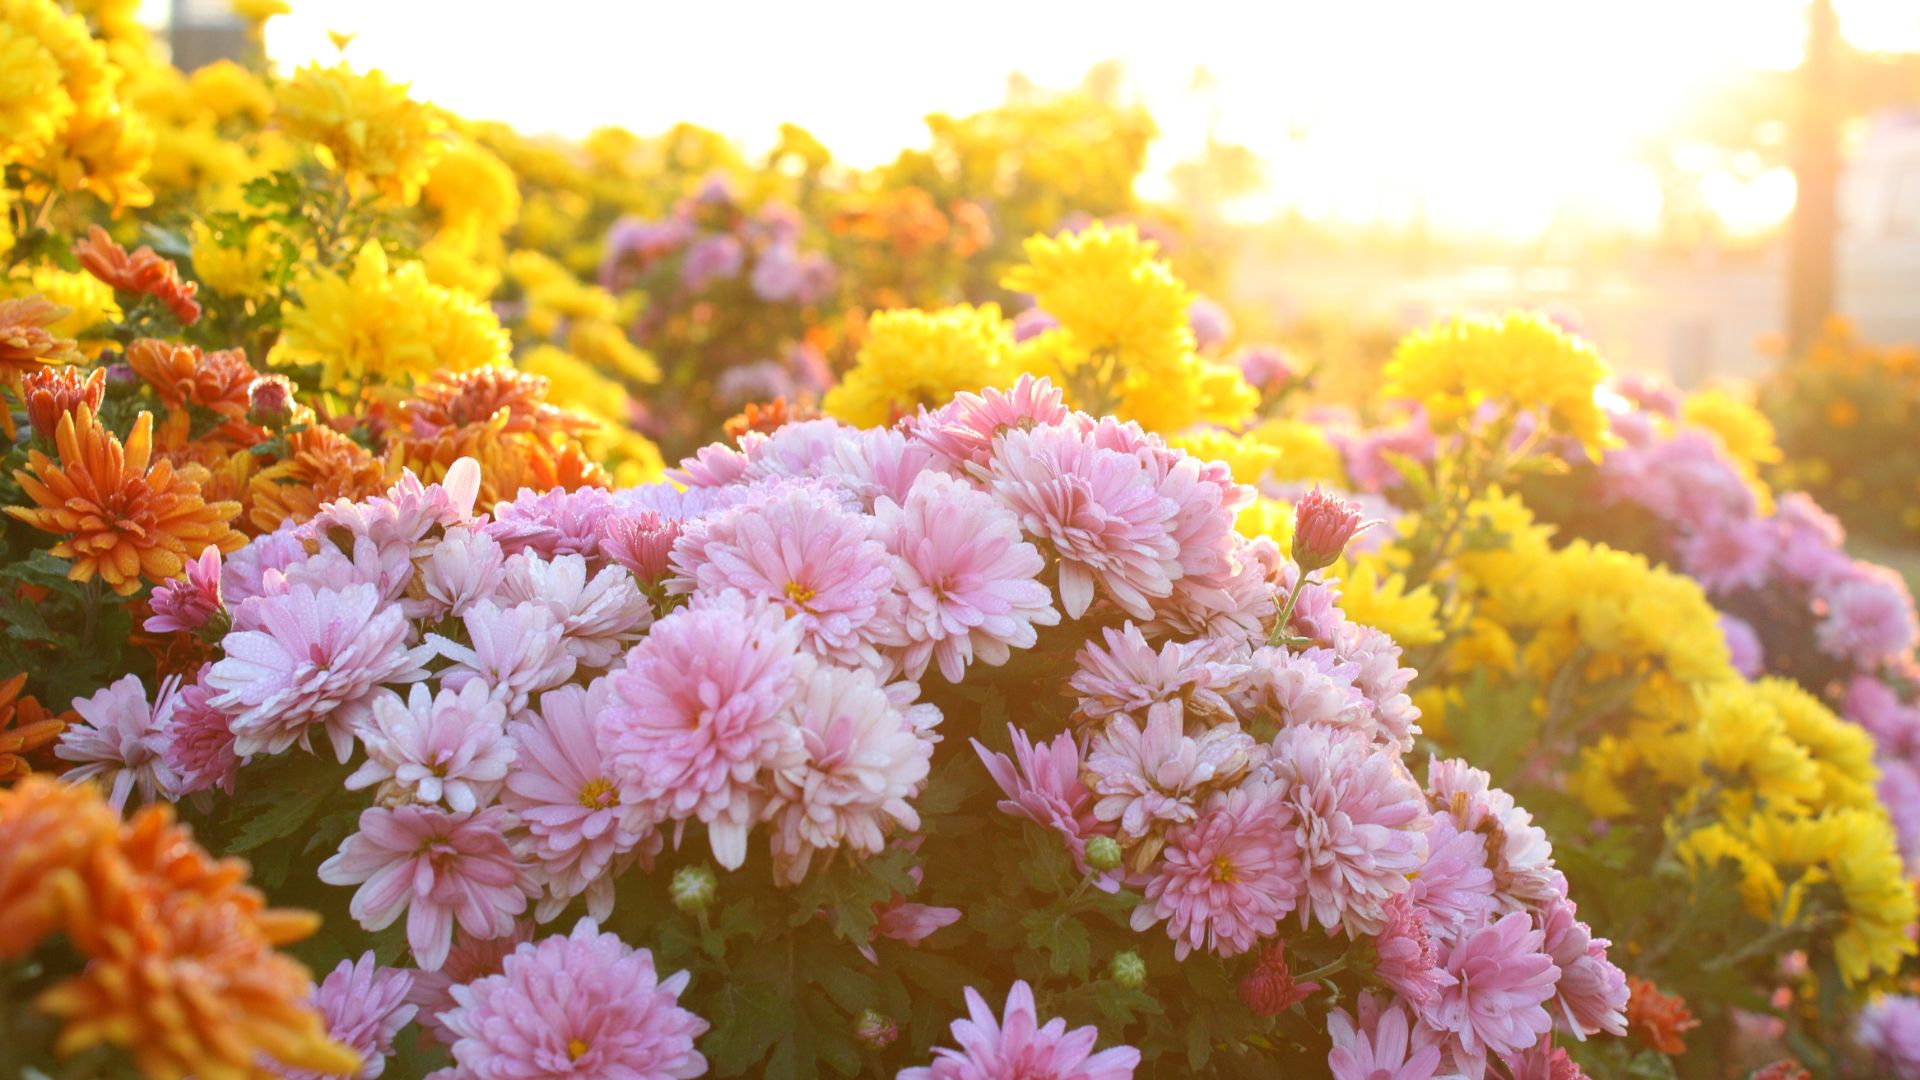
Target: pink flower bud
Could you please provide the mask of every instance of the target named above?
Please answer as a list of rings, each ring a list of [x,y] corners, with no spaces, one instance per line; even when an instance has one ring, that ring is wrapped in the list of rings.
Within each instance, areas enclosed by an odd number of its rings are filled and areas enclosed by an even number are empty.
[[[1325,491],[1318,484],[1296,505],[1294,534],[1291,555],[1304,574],[1325,568],[1339,559],[1352,537],[1371,523],[1364,521],[1358,504]]]
[[[264,375],[255,379],[249,388],[249,406],[247,416],[249,422],[261,427],[279,429],[291,421],[294,409],[293,386],[286,377],[278,375]]]
[[[683,530],[679,520],[665,518],[652,511],[643,511],[633,515],[611,514],[602,522],[600,545],[601,551],[628,569],[643,582],[654,583],[666,576],[670,551]]]
[[[1321,989],[1318,983],[1296,983],[1285,960],[1285,941],[1276,941],[1261,953],[1252,971],[1243,978],[1238,988],[1239,997],[1249,1010],[1260,1016],[1276,1016]]]
[[[154,588],[149,601],[153,614],[143,625],[151,633],[198,632],[224,613],[220,584],[222,561],[218,547],[208,545],[197,560],[186,564],[186,578],[167,581]]]
[[[857,1019],[855,1030],[856,1037],[863,1046],[876,1051],[883,1050],[894,1042],[899,1034],[898,1027],[892,1018],[871,1008],[863,1011]]]

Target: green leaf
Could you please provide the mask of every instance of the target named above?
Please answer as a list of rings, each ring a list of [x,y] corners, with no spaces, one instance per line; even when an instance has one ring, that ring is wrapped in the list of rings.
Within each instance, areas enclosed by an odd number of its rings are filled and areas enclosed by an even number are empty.
[[[335,784],[309,784],[286,794],[285,798],[269,803],[263,811],[247,820],[226,847],[232,853],[249,852],[275,840],[295,834],[312,819],[325,799],[337,789]]]
[[[1069,912],[1054,907],[1031,912],[1020,921],[1025,931],[1028,949],[1047,953],[1050,969],[1057,974],[1086,978],[1090,954],[1090,938],[1086,927]]]

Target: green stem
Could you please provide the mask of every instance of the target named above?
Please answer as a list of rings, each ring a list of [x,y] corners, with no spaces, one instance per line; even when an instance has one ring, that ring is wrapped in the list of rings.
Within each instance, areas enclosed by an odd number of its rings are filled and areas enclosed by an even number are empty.
[[[1269,646],[1278,646],[1288,639],[1287,628],[1300,595],[1311,582],[1311,572],[1302,572],[1282,607],[1268,642]]]
[[[1323,965],[1305,973],[1294,976],[1295,984],[1310,982],[1336,974],[1346,969],[1348,965],[1348,954],[1344,954]]]

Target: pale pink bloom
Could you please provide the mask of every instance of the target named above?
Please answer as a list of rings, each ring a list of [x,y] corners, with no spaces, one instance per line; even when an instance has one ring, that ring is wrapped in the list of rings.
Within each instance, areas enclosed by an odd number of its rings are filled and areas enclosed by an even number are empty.
[[[231,714],[237,755],[279,754],[297,743],[305,747],[312,728],[321,727],[330,739],[338,759],[344,763],[352,754],[354,725],[364,719],[372,699],[386,685],[415,683],[428,677],[425,665],[434,652],[429,646],[407,647],[409,624],[398,606],[382,606],[375,587],[361,583],[339,591],[316,591],[303,584],[290,586],[285,593],[252,601],[259,629],[230,632],[221,642],[225,656],[206,671],[202,681],[217,694],[211,706]]]
[[[852,433],[836,445],[833,456],[820,464],[822,474],[844,485],[859,501],[862,506],[871,509],[883,498],[897,505],[906,502],[916,482],[922,475],[937,471],[944,466],[930,448],[897,430],[885,428],[873,428]]]
[[[1560,970],[1543,950],[1543,936],[1526,912],[1512,912],[1460,938],[1447,952],[1445,966],[1455,983],[1441,988],[1435,1002],[1421,1009],[1422,1020],[1446,1035],[1457,1064],[1467,1066],[1471,1075],[1479,1074],[1471,1065],[1484,1062],[1490,1054],[1514,1054],[1526,1050],[1552,1029],[1552,1020],[1544,1006],[1552,998]]]
[[[1772,530],[1758,520],[1730,518],[1713,524],[1682,539],[1678,546],[1679,564],[1685,572],[1699,582],[1711,595],[1722,596],[1744,589],[1758,588],[1767,581],[1777,540]]]
[[[1408,897],[1429,916],[1429,928],[1436,939],[1447,944],[1461,931],[1483,924],[1499,907],[1494,895],[1494,877],[1486,862],[1486,837],[1479,833],[1459,831],[1451,814],[1435,812],[1428,835],[1428,859],[1411,881]]]
[[[123,810],[136,789],[144,803],[172,797],[179,787],[179,780],[166,757],[168,720],[175,706],[180,679],[177,675],[162,682],[155,701],[150,704],[139,676],[129,674],[86,698],[74,698],[71,706],[80,719],[63,730],[53,751],[59,759],[75,764],[62,775],[70,784],[97,780],[115,811]]]
[[[1269,764],[1294,812],[1300,856],[1305,865],[1308,902],[1300,907],[1303,925],[1314,918],[1328,930],[1343,929],[1350,935],[1377,934],[1385,924],[1387,900],[1409,888],[1408,876],[1425,864],[1428,851],[1426,833],[1431,821],[1420,790],[1395,753],[1376,747],[1363,736],[1347,730],[1308,726],[1284,729],[1275,739]]]
[[[532,837],[528,850],[535,862],[535,876],[546,890],[535,915],[550,919],[572,898],[585,894],[592,917],[603,918],[612,913],[614,874],[637,859],[649,864],[664,844],[654,825],[653,812],[636,785],[615,779],[599,747],[599,724],[610,705],[611,687],[604,678],[585,689],[567,685],[542,694],[538,712],[510,725],[519,753],[500,796],[501,804],[513,811]]]
[[[1429,765],[1427,797],[1435,813],[1449,813],[1460,832],[1478,832],[1491,821],[1496,826],[1487,831],[1501,838],[1499,845],[1489,845],[1486,862],[1493,875],[1497,911],[1508,912],[1539,905],[1562,894],[1565,880],[1554,867],[1551,846],[1542,828],[1532,824],[1531,814],[1517,806],[1509,793],[1491,786],[1489,775],[1459,759],[1432,759]]]
[[[1060,621],[1049,588],[1037,580],[1046,563],[1036,548],[1021,537],[1018,520],[989,496],[960,479],[937,472],[922,473],[901,504],[883,495],[875,506],[878,539],[890,554],[896,588],[903,599],[899,620],[908,642],[901,661],[907,678],[919,678],[935,657],[946,680],[957,685],[974,658],[995,667],[1006,662],[1013,648],[1029,649],[1038,641],[1035,626],[1053,626]]]
[[[325,1021],[329,1037],[361,1056],[363,1064],[353,1080],[372,1080],[384,1074],[396,1034],[412,1020],[419,1008],[407,1000],[414,981],[411,972],[379,966],[371,949],[355,960],[343,960],[317,985],[310,1001]],[[274,1072],[291,1080],[322,1080],[323,1074],[277,1066]]]
[[[1920,1080],[1920,999],[1900,994],[1886,994],[1876,999],[1860,1011],[1853,1032],[1854,1041],[1891,1080]]]
[[[240,761],[233,750],[235,740],[228,715],[209,705],[214,692],[200,681],[182,685],[175,697],[163,730],[165,763],[176,775],[175,796],[191,794],[216,786],[231,796]]]
[[[1093,810],[1094,795],[1082,780],[1082,753],[1071,732],[1060,732],[1049,742],[1034,743],[1023,730],[1010,723],[1007,728],[1014,757],[989,750],[976,739],[971,744],[1006,798],[995,804],[1001,812],[1029,820],[1053,831],[1066,842],[1080,872],[1086,873],[1085,843],[1088,838],[1109,833],[1112,827],[1101,824]],[[1119,886],[1110,874],[1095,884],[1110,893]]]
[[[1297,652],[1278,646],[1262,646],[1253,652],[1252,671],[1259,704],[1277,713],[1284,727],[1313,724],[1354,730],[1371,738],[1375,720],[1370,703],[1354,682],[1359,673],[1359,666],[1343,662],[1333,650],[1316,646]]]
[[[1295,506],[1295,523],[1291,552],[1294,562],[1307,572],[1323,569],[1339,559],[1354,536],[1369,524],[1364,520],[1358,504],[1316,484]]]
[[[543,1080],[568,1076],[628,1080],[681,1080],[704,1075],[708,1064],[695,1045],[710,1025],[678,1003],[691,978],[685,970],[661,980],[650,951],[630,947],[612,933],[602,933],[594,920],[583,917],[568,936],[555,935],[521,946],[505,958],[501,972],[451,989],[456,1005],[439,1018],[456,1038],[451,1053],[462,1072],[476,1080]]]
[[[445,529],[474,522],[473,508],[482,482],[479,464],[472,458],[457,459],[441,482],[425,485],[408,469],[383,495],[358,502],[342,499],[323,505],[308,526],[315,537],[328,538],[341,531],[373,540],[383,550],[397,547],[416,555]]]
[[[1237,788],[1211,796],[1197,821],[1170,829],[1160,862],[1153,867],[1140,904],[1131,912],[1131,928],[1140,932],[1164,920],[1178,960],[1192,952],[1203,947],[1222,957],[1235,956],[1277,932],[1278,921],[1292,911],[1304,885],[1305,871],[1296,837],[1296,819],[1276,786],[1253,780]]]
[[[1138,842],[1157,830],[1194,821],[1207,794],[1235,784],[1263,759],[1263,747],[1231,721],[1203,731],[1198,737],[1187,736],[1177,713],[1162,711],[1140,728],[1127,715],[1116,715],[1091,739],[1084,774],[1096,798],[1095,815],[1102,822],[1115,823],[1124,842]]]
[[[1135,1048],[1123,1046],[1094,1053],[1100,1035],[1092,1025],[1068,1031],[1064,1020],[1056,1018],[1041,1026],[1030,985],[1016,980],[1007,999],[1003,1020],[996,1017],[980,994],[970,986],[964,990],[970,1018],[953,1022],[951,1032],[959,1050],[936,1046],[930,1066],[907,1068],[898,1073],[897,1080],[1011,1080],[1046,1077],[1050,1080],[1131,1080],[1141,1055]]]
[[[668,477],[691,488],[716,488],[732,484],[742,479],[748,462],[744,453],[721,443],[713,443],[698,449],[693,456],[683,458],[676,469],[668,470]]]
[[[1140,620],[1153,617],[1152,599],[1170,596],[1173,577],[1180,572],[1179,551],[1168,530],[1178,505],[1158,493],[1146,464],[1132,454],[1100,448],[1072,427],[1053,426],[1007,432],[996,441],[988,472],[991,493],[1019,516],[1023,530],[1045,542],[1059,558],[1061,604],[1069,617],[1078,619],[1092,605],[1096,584],[1124,610]]]
[[[628,570],[638,579],[649,584],[659,582],[668,574],[671,549],[683,530],[683,522],[651,510],[642,510],[629,513],[616,511],[602,520],[600,546],[602,554]]]
[[[476,682],[484,685],[489,696],[515,717],[526,709],[532,694],[566,683],[578,667],[551,609],[545,603],[529,602],[502,607],[490,600],[474,604],[462,621],[472,645],[464,645],[435,633],[427,636],[428,647],[453,663],[439,673],[444,687],[457,690]]]
[[[772,763],[763,818],[769,825],[776,881],[794,885],[804,878],[816,852],[830,852],[843,846],[863,856],[877,855],[884,847],[888,828],[919,829],[920,818],[908,800],[919,793],[926,780],[933,749],[932,733],[919,731],[888,698],[870,671],[809,662],[801,677],[801,688],[791,708],[790,719],[799,736],[799,750]]]
[[[197,632],[224,609],[221,594],[222,559],[217,546],[208,545],[198,558],[186,564],[184,578],[164,582],[153,589],[149,601],[153,614],[144,622],[144,629],[151,633]]]
[[[479,602],[494,598],[504,577],[505,554],[496,540],[483,529],[464,527],[450,528],[428,556],[418,562],[418,582],[422,597],[406,597],[402,603],[410,618],[432,621],[448,618],[464,618]]]
[[[787,424],[768,435],[740,439],[740,445],[746,456],[746,466],[742,479],[752,481],[786,477],[815,477],[824,463],[832,459],[837,449],[854,430],[829,417]]]
[[[742,865],[762,770],[799,752],[800,735],[784,715],[798,691],[798,660],[802,626],[777,607],[728,591],[669,615],[658,623],[610,677],[616,697],[605,714],[603,744],[623,780],[640,786],[668,819],[705,821],[716,859],[729,870]]]
[[[1219,303],[1203,296],[1196,296],[1188,307],[1188,323],[1198,349],[1206,350],[1223,343],[1232,337],[1234,324],[1231,317]]]
[[[374,698],[370,720],[357,730],[368,759],[343,783],[349,791],[386,783],[394,795],[425,804],[444,802],[453,811],[471,811],[491,802],[515,757],[514,743],[506,734],[506,709],[488,695],[487,685],[475,679],[457,691],[446,687],[435,694],[425,684],[413,684],[406,700],[390,692]]]
[[[451,993],[452,986],[471,983],[483,977],[500,973],[505,957],[531,938],[535,923],[530,919],[521,919],[515,923],[511,932],[497,937],[477,938],[463,929],[457,931],[453,944],[442,966],[434,971],[411,969],[412,985],[406,1000],[420,1009],[416,1015],[422,1028],[442,1043],[450,1045],[455,1039],[438,1018],[455,1005]]]
[[[1131,620],[1122,627],[1102,628],[1102,643],[1089,640],[1079,649],[1069,686],[1078,698],[1078,713],[1091,721],[1121,714],[1140,722],[1167,713],[1177,725],[1185,720],[1208,722],[1235,714],[1229,700],[1239,694],[1254,674],[1242,651],[1237,652],[1231,640],[1207,638],[1187,642],[1167,641],[1156,651]]]
[[[1412,750],[1415,737],[1422,732],[1418,724],[1421,713],[1406,692],[1417,672],[1400,664],[1402,649],[1390,636],[1376,629],[1345,621],[1344,617],[1333,638],[1333,647],[1340,660],[1357,668],[1354,685],[1365,695],[1372,707],[1376,728],[1375,737],[1396,747],[1403,754]]]
[[[1891,569],[1857,562],[1850,573],[1825,593],[1826,614],[1814,629],[1821,651],[1865,668],[1900,655],[1914,648],[1917,633],[1914,601],[1899,578]]]
[[[548,558],[560,554],[577,554],[593,559],[598,557],[601,523],[612,510],[611,496],[600,488],[585,488],[571,492],[559,489],[541,492],[523,488],[512,502],[496,504],[492,512],[492,521],[485,527],[509,555],[528,549]]]
[[[1049,379],[1023,374],[1010,390],[984,389],[978,394],[962,392],[936,411],[923,411],[903,424],[910,434],[954,466],[987,464],[995,437],[1008,430],[1023,430],[1066,422],[1069,414],[1062,393]]]
[[[286,522],[274,532],[253,538],[247,545],[223,557],[221,591],[224,600],[235,612],[243,601],[264,595],[264,578],[269,571],[283,571],[293,564],[305,561],[309,556],[302,539],[304,534],[301,526]]]
[[[567,553],[546,560],[528,550],[507,558],[499,593],[505,602],[546,604],[559,628],[565,650],[585,669],[602,669],[614,663],[652,622],[652,606],[623,567],[607,566],[590,575],[585,557]]]
[[[1160,436],[1146,432],[1135,422],[1121,422],[1109,417],[1093,423],[1086,436],[1095,446],[1131,454],[1145,464],[1158,493],[1175,507],[1167,528],[1179,555],[1173,597],[1187,606],[1225,612],[1233,607],[1233,556],[1237,538],[1233,519],[1255,496],[1255,489],[1234,483],[1230,468],[1222,462],[1203,460],[1167,446]]]
[[[1385,924],[1375,942],[1377,958],[1375,974],[1382,983],[1416,1006],[1425,1005],[1433,1001],[1440,988],[1452,983],[1453,977],[1440,967],[1440,957],[1428,932],[1428,915],[1403,893],[1395,896],[1386,903]]]
[[[1608,939],[1593,937],[1588,926],[1577,919],[1576,905],[1569,898],[1552,899],[1534,914],[1543,935],[1543,949],[1561,971],[1554,988],[1552,1010],[1561,1029],[1579,1039],[1602,1032],[1618,1036],[1626,1034],[1625,1012],[1629,995],[1625,974],[1607,958]]]
[[[959,909],[914,903],[897,900],[879,908],[874,932],[876,937],[899,941],[910,946],[916,945],[936,931],[961,920],[963,914]],[[877,962],[870,945],[861,950],[870,962]],[[918,874],[919,868],[915,867],[912,872]]]
[[[1337,589],[1325,582],[1310,578],[1301,588],[1301,595],[1290,616],[1287,632],[1316,644],[1334,647],[1347,626],[1352,625],[1339,608]],[[1283,559],[1272,575],[1275,602],[1283,606],[1302,575],[1296,564]],[[1276,619],[1278,611],[1270,613]]]
[[[1226,576],[1202,589],[1190,588],[1184,578],[1176,582],[1173,595],[1155,604],[1155,614],[1145,631],[1157,636],[1214,637],[1239,641],[1264,641],[1277,614],[1275,579],[1284,560],[1272,537],[1247,538],[1234,533],[1229,539]]]
[[[1764,647],[1752,625],[1739,617],[1720,611],[1718,619],[1727,646],[1731,664],[1738,673],[1745,678],[1751,679],[1760,677],[1766,670]]]
[[[393,924],[404,911],[407,915],[407,940],[420,968],[436,971],[447,957],[456,924],[476,936],[495,937],[512,932],[515,917],[525,911],[532,889],[504,834],[508,813],[500,807],[451,814],[439,808],[408,804],[393,808],[375,806],[361,812],[358,829],[317,869],[320,880],[333,885],[359,885],[349,911],[364,929],[377,932]]]
[[[268,574],[263,587],[271,594],[282,592],[294,585],[304,585],[318,591],[342,591],[357,585],[367,585],[375,588],[383,605],[401,600],[415,574],[409,547],[394,544],[384,548],[367,536],[342,534],[345,548],[326,544],[312,557],[288,566],[276,584],[273,573]],[[257,629],[255,625],[236,619],[236,628]]]
[[[1441,1066],[1441,1047],[1429,1039],[1423,1039],[1398,1000],[1382,1008],[1374,997],[1364,994],[1358,1000],[1359,1022],[1342,1008],[1333,1009],[1327,1016],[1328,1033],[1333,1043],[1327,1062],[1333,1080],[1433,1080]]]
[[[1551,1033],[1542,1037],[1533,1047],[1517,1055],[1504,1055],[1503,1059],[1513,1080],[1591,1080],[1563,1049],[1554,1046]],[[1768,1080],[1767,1070],[1763,1069],[1750,1074],[1749,1080]],[[1803,1075],[1794,1070],[1790,1070],[1790,1075]]]
[[[897,601],[892,592],[894,578],[886,548],[871,535],[870,518],[845,510],[829,498],[802,487],[792,487],[758,504],[739,506],[705,519],[676,545],[672,561],[677,575],[669,582],[669,592],[736,590],[782,607],[797,620],[809,643],[819,652],[851,666],[881,667],[877,646],[892,637]]]

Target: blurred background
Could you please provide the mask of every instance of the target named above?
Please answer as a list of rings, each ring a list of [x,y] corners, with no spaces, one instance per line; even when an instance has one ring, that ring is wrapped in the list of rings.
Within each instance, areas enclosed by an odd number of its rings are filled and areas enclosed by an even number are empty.
[[[1687,386],[1720,376],[1757,374],[1780,349],[1805,344],[1836,313],[1872,342],[1920,339],[1920,5],[1908,0],[1519,0],[1274,2],[1252,17],[1244,4],[976,3],[964,18],[928,16],[890,3],[592,3],[585,0],[470,0],[457,6],[408,0],[304,0],[267,28],[267,52],[282,69],[339,56],[414,83],[415,93],[462,115],[576,139],[613,125],[647,136],[690,122],[761,153],[776,146],[784,122],[803,126],[847,169],[878,169],[942,149],[926,121],[1066,102],[1100,122],[1049,130],[1049,140],[1084,134],[1088,163],[1122,157],[1120,191],[1075,191],[1073,204],[1092,213],[1157,209],[1209,263],[1244,331],[1353,334],[1373,322],[1385,333],[1458,308],[1544,307],[1581,328],[1621,367],[1660,370]],[[245,33],[224,0],[149,0],[146,15],[169,28],[182,68],[244,49]]]

